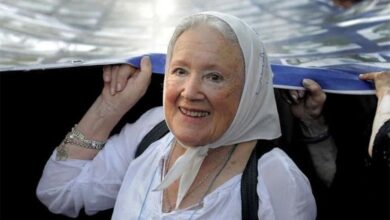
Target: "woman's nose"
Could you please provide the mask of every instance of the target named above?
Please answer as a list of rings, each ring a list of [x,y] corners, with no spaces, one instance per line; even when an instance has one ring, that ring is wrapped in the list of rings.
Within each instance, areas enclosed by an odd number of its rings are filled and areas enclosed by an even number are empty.
[[[195,76],[191,76],[189,77],[188,77],[183,86],[182,96],[187,99],[192,100],[199,100],[204,98],[204,96],[202,90],[202,84],[201,79],[197,79],[199,78]]]

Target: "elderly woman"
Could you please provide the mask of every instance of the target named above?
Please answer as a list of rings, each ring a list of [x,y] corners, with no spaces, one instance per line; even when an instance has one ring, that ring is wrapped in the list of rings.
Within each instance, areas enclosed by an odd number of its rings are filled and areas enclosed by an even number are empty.
[[[270,140],[280,136],[280,129],[272,85],[272,75],[264,48],[255,32],[246,24],[237,18],[217,12],[206,12],[187,17],[176,28],[168,48],[163,96],[163,106],[152,109],[145,113],[133,124],[126,125],[119,134],[112,136],[105,142],[116,123],[137,102],[147,89],[151,75],[151,63],[147,57],[142,58],[140,70],[127,65],[104,68],[104,87],[101,94],[79,123],[66,137],[48,161],[37,189],[38,198],[53,212],[75,217],[83,207],[88,215],[114,207],[113,219],[242,219],[241,206],[240,182],[244,168],[258,140]],[[308,180],[286,154],[277,147],[262,155],[258,162],[258,175],[257,194],[259,198],[259,209],[254,211],[260,219],[315,219],[316,207]],[[154,143],[140,156],[134,159],[136,148],[145,135],[159,122],[165,119],[169,129],[169,133]]]

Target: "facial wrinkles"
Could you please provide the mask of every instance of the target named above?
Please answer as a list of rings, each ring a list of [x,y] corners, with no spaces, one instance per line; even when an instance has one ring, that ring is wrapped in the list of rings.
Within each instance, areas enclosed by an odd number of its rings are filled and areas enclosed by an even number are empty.
[[[227,99],[233,95],[237,95],[237,91],[241,91],[240,92],[237,99],[240,99],[243,85],[243,74],[242,69],[238,63],[230,66],[221,68],[211,64],[212,62],[206,62],[213,59],[213,58],[207,60],[207,55],[202,57],[201,55],[199,56],[192,56],[191,62],[181,61],[174,62],[176,63],[172,65],[172,69],[177,68],[174,66],[184,66],[188,69],[186,70],[191,72],[189,77],[195,77],[195,79],[191,79],[187,78],[184,80],[190,80],[198,85],[196,89],[200,93],[196,96],[193,96],[193,99],[187,100],[189,99],[181,100],[185,102],[185,103],[190,102],[203,100],[208,102],[207,97],[219,96],[220,99]],[[223,82],[219,83],[214,83],[203,80],[203,76],[210,72],[216,72],[224,72],[223,77],[224,77]],[[172,86],[179,85],[185,81],[177,80],[173,76],[171,81],[168,77],[168,83]],[[195,64],[199,61],[202,62],[201,59],[205,59],[206,63],[201,65]],[[177,51],[178,57],[180,57],[182,51]],[[213,102],[209,102],[210,106],[214,104]],[[237,63],[237,58],[232,61]],[[225,74],[228,72],[229,70],[229,74]]]
[[[176,90],[186,83],[184,80],[194,80],[189,77],[195,77],[195,86],[199,99],[188,99],[177,93],[176,102],[171,95],[170,110],[174,106],[179,107],[180,111],[185,114],[194,117],[206,117],[210,114],[217,113],[218,117],[212,117],[213,121],[224,117],[225,123],[213,122],[209,132],[210,137],[204,140],[215,141],[227,128],[233,119],[237,111],[243,88],[244,80],[244,63],[239,46],[226,39],[217,31],[208,27],[190,29],[184,32],[178,39],[173,49],[166,80],[166,87],[171,91]],[[223,78],[222,82],[215,82],[204,77],[211,72],[220,73]],[[182,68],[188,71],[184,77],[172,73],[177,68]],[[167,111],[171,113],[174,118],[174,111]]]
[[[210,27],[203,25],[199,25],[201,26],[196,26],[184,32],[182,36],[186,34],[189,35],[196,35],[209,36],[207,37],[197,37],[190,39],[186,38],[185,42],[180,36],[175,45],[174,49],[175,53],[184,50],[195,50],[200,53],[204,52],[207,56],[207,53],[214,55],[211,60],[205,58],[206,63],[209,62],[213,64],[223,64],[223,66],[233,64],[231,55],[233,48],[225,45],[232,45],[231,41],[224,38],[224,36],[216,30]],[[198,59],[203,57],[191,57],[194,59]]]
[[[226,39],[217,31],[211,28],[197,30],[198,27],[185,31],[182,35],[186,33],[187,35],[200,33],[208,35],[208,32],[213,32],[218,34],[214,34],[215,40],[210,40],[202,38],[201,39],[189,40],[183,41],[180,36],[174,47],[173,54],[169,71],[170,72],[177,66],[183,66],[199,74],[203,74],[206,72],[211,72],[215,71],[223,74],[224,80],[226,84],[233,85],[228,88],[230,90],[240,89],[244,81],[244,73],[243,60],[239,46]],[[215,84],[214,88],[219,89],[225,85],[222,85]],[[195,53],[193,48],[196,48]]]

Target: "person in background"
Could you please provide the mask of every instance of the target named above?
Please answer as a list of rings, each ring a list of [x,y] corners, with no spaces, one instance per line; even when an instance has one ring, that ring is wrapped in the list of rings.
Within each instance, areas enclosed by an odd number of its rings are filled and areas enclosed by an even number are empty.
[[[335,5],[344,9],[348,9],[359,3],[365,1],[363,0],[332,0],[333,4],[335,4]]]
[[[337,217],[342,217],[384,219],[389,219],[389,198],[390,136],[389,132],[390,116],[390,72],[376,72],[363,74],[358,77],[363,80],[374,80],[376,89],[377,107],[375,112],[375,103],[372,96],[350,96],[325,94],[318,83],[309,79],[304,79],[302,83],[305,90],[287,90],[279,91],[279,95],[284,102],[278,102],[278,108],[285,109],[284,103],[288,103],[290,112],[293,118],[298,119],[295,128],[301,132],[295,135],[295,139],[291,137],[291,126],[281,125],[287,135],[288,142],[284,145],[292,144],[294,147],[287,151],[309,177],[311,181],[318,207],[318,219],[333,219]],[[286,116],[286,110],[284,114],[280,112],[281,117]],[[311,161],[311,163],[305,163],[301,161]],[[374,111],[375,117],[371,116]],[[301,155],[307,153],[306,157]]]
[[[365,80],[371,80],[375,82],[376,93],[377,101],[377,106],[371,134],[370,139],[368,150],[369,155],[376,161],[381,161],[387,164],[387,166],[390,166],[389,148],[390,148],[389,140],[390,138],[389,132],[390,114],[390,71],[384,71],[382,72],[375,72],[363,74],[359,75],[360,79]]]
[[[87,215],[114,207],[112,219],[242,219],[241,192],[241,182],[242,174],[251,155],[260,148],[267,149],[267,146],[259,146],[260,140],[271,140],[280,137],[280,127],[272,84],[272,74],[264,48],[257,35],[248,25],[238,18],[218,12],[204,12],[187,17],[179,23],[170,41],[167,54],[163,93],[163,106],[151,109],[142,115],[135,123],[126,125],[119,134],[109,137],[110,132],[122,116],[133,107],[147,89],[151,75],[151,63],[147,57],[142,58],[140,70],[127,65],[104,67],[104,87],[101,94],[80,121],[70,132],[48,160],[37,188],[37,197],[53,212],[75,217],[83,207]],[[257,161],[258,181],[256,187],[259,204],[253,212],[260,219],[282,219],[313,220],[316,216],[316,206],[309,181],[284,151],[277,147],[265,152]],[[137,146],[147,133],[162,120],[166,121],[170,132],[159,140],[151,144],[143,154],[134,159]]]

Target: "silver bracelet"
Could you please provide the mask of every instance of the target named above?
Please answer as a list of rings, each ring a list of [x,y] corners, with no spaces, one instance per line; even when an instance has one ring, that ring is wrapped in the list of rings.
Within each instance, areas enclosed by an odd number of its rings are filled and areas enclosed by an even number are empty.
[[[64,143],[67,144],[74,144],[79,146],[82,147],[90,149],[101,150],[104,146],[106,142],[107,141],[100,141],[92,140],[85,138],[85,135],[80,132],[76,127],[78,125],[76,125],[72,128],[71,132],[69,132],[65,138]]]
[[[63,140],[60,145],[56,148],[57,153],[56,154],[56,160],[59,161],[63,161],[68,159],[68,152],[66,148],[65,147],[64,141],[66,140]]]
[[[73,144],[82,147],[90,149],[101,150],[104,146],[106,142],[104,141],[97,141],[86,139],[84,135],[78,130],[76,128],[77,124],[72,128],[71,132],[68,133],[65,138],[56,149],[57,153],[56,154],[56,160],[59,161],[63,161],[68,159],[68,150],[66,149],[65,144]]]

